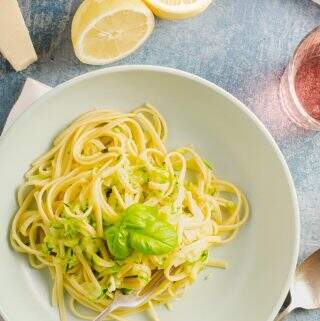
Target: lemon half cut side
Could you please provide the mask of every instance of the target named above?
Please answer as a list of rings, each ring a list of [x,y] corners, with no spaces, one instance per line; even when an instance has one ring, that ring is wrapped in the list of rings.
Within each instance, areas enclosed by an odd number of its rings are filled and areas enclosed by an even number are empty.
[[[71,35],[75,53],[79,60],[88,64],[101,65],[110,63],[129,55],[142,45],[152,32],[154,27],[154,16],[150,9],[140,0],[85,0],[78,9],[73,19]]]

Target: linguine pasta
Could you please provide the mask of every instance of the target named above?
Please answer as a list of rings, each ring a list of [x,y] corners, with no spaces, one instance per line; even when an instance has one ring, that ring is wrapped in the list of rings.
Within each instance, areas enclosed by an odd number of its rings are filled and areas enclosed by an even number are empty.
[[[102,109],[89,112],[81,116],[57,136],[50,151],[34,162],[18,192],[19,209],[14,218],[11,229],[11,244],[16,251],[28,254],[30,263],[36,269],[49,268],[52,280],[52,302],[59,307],[61,321],[66,321],[66,312],[64,294],[68,293],[70,297],[70,309],[77,317],[90,320],[112,302],[116,291],[127,293],[134,289],[142,289],[149,281],[156,270],[163,269],[166,279],[148,303],[136,309],[113,312],[112,317],[116,320],[123,320],[124,315],[148,309],[155,315],[154,304],[167,303],[182,295],[187,287],[195,281],[199,272],[206,266],[225,268],[225,261],[208,258],[208,249],[232,241],[240,228],[248,218],[249,210],[248,202],[242,192],[235,186],[214,176],[211,165],[188,146],[168,152],[164,144],[167,137],[166,122],[156,109],[147,105],[125,114]],[[94,312],[83,311],[82,307],[88,308]]]

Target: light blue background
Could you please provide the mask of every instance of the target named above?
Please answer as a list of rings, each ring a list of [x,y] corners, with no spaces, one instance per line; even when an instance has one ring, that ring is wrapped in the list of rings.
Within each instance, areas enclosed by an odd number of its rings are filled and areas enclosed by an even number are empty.
[[[244,102],[263,122],[277,141],[289,165],[297,190],[300,206],[302,227],[300,260],[320,246],[320,133],[304,131],[291,124],[281,112],[278,96],[279,79],[294,49],[302,37],[320,23],[320,8],[310,0],[217,0],[200,16],[184,21],[175,22],[157,21],[155,31],[141,49],[116,64],[150,64],[174,67],[196,74],[219,85]],[[80,1],[70,0],[20,0],[19,2],[40,60],[22,73],[15,73],[5,61],[0,58],[0,131],[7,116],[20,91],[26,77],[31,77],[52,86],[56,85],[82,73],[99,68],[80,64],[73,53],[70,40],[70,21]],[[320,320],[320,311],[306,312],[293,313],[287,320],[312,321]]]

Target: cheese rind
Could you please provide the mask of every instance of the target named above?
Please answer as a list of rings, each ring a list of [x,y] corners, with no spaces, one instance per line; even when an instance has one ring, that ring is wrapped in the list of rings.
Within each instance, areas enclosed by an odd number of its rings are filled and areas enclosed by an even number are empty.
[[[17,0],[0,0],[0,52],[10,63],[16,71],[20,71],[28,67],[29,65],[37,60],[37,55],[34,49],[30,36],[19,7]]]

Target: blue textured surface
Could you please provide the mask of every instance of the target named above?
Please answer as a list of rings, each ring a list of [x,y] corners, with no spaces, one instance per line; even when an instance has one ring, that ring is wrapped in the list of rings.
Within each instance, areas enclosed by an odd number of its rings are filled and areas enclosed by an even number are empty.
[[[188,20],[177,22],[157,21],[155,31],[143,47],[132,55],[116,64],[150,64],[174,67],[196,74],[218,84],[244,102],[263,122],[277,141],[288,163],[296,185],[300,205],[302,226],[300,260],[320,246],[320,165],[319,161],[320,149],[320,133],[306,132],[292,125],[281,112],[277,94],[280,76],[292,52],[302,37],[320,22],[320,7],[307,0],[216,0],[203,15]],[[21,0],[19,2],[39,57],[39,61],[20,74],[15,72],[0,57],[0,131],[3,126],[8,113],[19,94],[22,85],[26,77],[31,77],[52,86],[56,85],[75,76],[98,68],[79,63],[73,53],[70,40],[70,21],[80,1],[73,0]],[[320,320],[320,311],[296,312],[287,320],[311,321]]]

